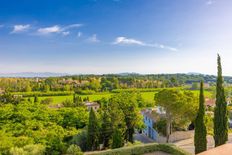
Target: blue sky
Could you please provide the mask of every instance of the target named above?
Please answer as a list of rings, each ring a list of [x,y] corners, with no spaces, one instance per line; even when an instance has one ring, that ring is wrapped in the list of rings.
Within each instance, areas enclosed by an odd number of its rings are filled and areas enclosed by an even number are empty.
[[[232,1],[228,0],[48,0],[1,0],[0,11],[0,68],[2,73],[23,72],[61,72],[77,74],[82,73],[93,73],[97,74],[108,73],[134,72],[143,73],[175,73],[198,72],[210,74],[216,74],[216,54],[220,52],[223,63],[223,71],[225,75],[232,75]]]

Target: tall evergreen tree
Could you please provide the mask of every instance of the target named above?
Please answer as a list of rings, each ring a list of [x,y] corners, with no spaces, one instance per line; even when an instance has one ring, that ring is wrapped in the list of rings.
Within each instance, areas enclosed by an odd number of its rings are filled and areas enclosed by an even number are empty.
[[[107,108],[103,108],[103,111],[101,120],[102,122],[101,129],[100,134],[101,132],[101,138],[104,145],[104,147],[107,147],[105,148],[109,147],[110,143],[110,139],[112,138],[113,130],[113,122],[111,121],[111,117],[109,111],[109,109]]]
[[[89,121],[88,128],[87,137],[87,141],[88,149],[92,151],[97,149],[98,143],[99,134],[98,127],[98,121],[95,113],[93,109],[91,108],[89,115]]]
[[[216,106],[214,110],[214,133],[215,147],[225,144],[228,139],[228,117],[227,106],[224,92],[223,81],[221,63],[221,59],[219,55],[218,56],[217,60],[218,66],[218,75],[217,79],[216,96]]]
[[[113,134],[112,143],[112,147],[111,145],[112,149],[119,148],[124,146],[124,141],[122,131],[119,129],[115,129]]]
[[[38,103],[39,101],[38,96],[35,96],[34,99],[34,103]]]
[[[199,105],[199,107],[196,119],[195,120],[195,132],[194,137],[195,153],[196,154],[200,153],[206,150],[207,150],[207,140],[206,138],[207,134],[206,127],[204,123],[205,111],[205,107],[204,103],[205,101],[204,96],[203,83],[201,80],[200,88]]]

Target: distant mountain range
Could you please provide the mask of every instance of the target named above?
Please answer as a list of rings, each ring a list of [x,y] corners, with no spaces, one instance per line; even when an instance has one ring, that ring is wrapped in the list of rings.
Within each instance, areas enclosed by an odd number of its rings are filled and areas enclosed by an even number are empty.
[[[33,77],[58,77],[62,76],[71,75],[66,73],[61,73],[45,72],[20,72],[18,73],[0,73],[0,77],[28,77],[26,78]]]

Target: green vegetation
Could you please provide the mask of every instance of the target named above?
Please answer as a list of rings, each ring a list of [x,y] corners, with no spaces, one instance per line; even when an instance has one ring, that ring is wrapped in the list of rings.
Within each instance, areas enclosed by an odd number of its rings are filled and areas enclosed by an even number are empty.
[[[78,130],[83,128],[87,124],[88,120],[88,113],[85,107],[70,108],[50,109],[45,105],[38,103],[32,103],[25,101],[15,105],[10,103],[1,105],[0,108],[0,140],[0,154],[7,155],[11,152],[27,152],[27,150],[32,150],[41,152],[48,154],[56,154],[65,153],[68,146],[72,137],[78,133]]]
[[[174,122],[180,126],[180,125],[189,124],[195,119],[197,108],[197,99],[195,95],[192,92],[188,91],[175,90],[163,89],[155,95],[155,98],[156,104],[164,109],[166,113],[166,132],[167,144],[169,141],[169,137],[172,131],[172,125],[170,125]]]
[[[228,118],[227,105],[224,92],[223,81],[222,73],[221,60],[219,54],[218,57],[218,75],[217,79],[216,96],[216,106],[214,112],[214,134],[215,146],[219,146],[223,144],[225,144],[228,139]]]
[[[4,90],[0,97],[0,154],[4,155],[13,154],[37,155],[50,154],[74,154],[81,155],[83,151],[98,150],[101,144],[101,148],[106,149],[121,148],[110,151],[110,154],[118,153],[117,151],[124,153],[133,152],[133,154],[149,152],[160,150],[173,153],[177,149],[169,145],[144,145],[144,149],[138,146],[126,147],[124,146],[135,145],[133,135],[136,129],[141,130],[144,126],[140,112],[141,109],[152,107],[156,105],[162,107],[166,112],[167,119],[164,118],[159,120],[154,128],[164,135],[167,135],[167,140],[172,131],[186,129],[189,124],[193,122],[196,117],[197,111],[197,101],[196,96],[200,95],[198,90],[198,83],[199,79],[207,79],[207,88],[205,91],[205,97],[212,98],[219,95],[215,93],[216,88],[213,80],[215,76],[191,75],[184,75],[180,74],[168,75],[139,75],[92,75],[65,77],[47,78],[0,78],[0,90]],[[84,102],[91,101],[97,102],[101,107],[97,110],[88,112]],[[212,116],[207,114],[205,118],[206,128],[209,134],[212,134],[213,125]],[[224,93],[228,95],[231,89],[227,86]]]
[[[97,118],[94,110],[91,108],[89,115],[89,121],[88,125],[87,140],[88,150],[91,150],[92,151],[97,149],[99,142],[99,127]]]
[[[203,82],[201,82],[200,87],[199,104],[199,106],[196,119],[195,120],[195,132],[194,136],[195,154],[197,154],[207,150],[207,138],[206,140],[207,133],[205,123],[205,102],[203,86]]]
[[[190,155],[190,153],[188,153],[185,151],[176,147],[176,146],[169,144],[164,144],[150,143],[152,144],[134,145],[136,146],[125,147],[117,149],[110,150],[104,151],[100,151],[96,152],[86,153],[86,155],[131,155],[129,154],[136,155],[142,155],[146,153],[157,152],[155,151],[160,151],[172,154],[173,155]]]

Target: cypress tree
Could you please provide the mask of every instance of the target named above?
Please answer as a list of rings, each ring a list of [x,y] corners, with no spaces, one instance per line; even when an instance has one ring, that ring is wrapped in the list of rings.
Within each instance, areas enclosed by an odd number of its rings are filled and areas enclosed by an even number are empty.
[[[39,101],[38,96],[35,96],[34,99],[34,103],[40,102]]]
[[[200,153],[206,150],[207,150],[207,140],[206,138],[207,134],[206,127],[204,122],[205,112],[205,107],[204,103],[205,101],[204,96],[203,83],[201,80],[200,86],[200,90],[199,103],[199,107],[196,119],[195,120],[195,132],[194,137],[195,153],[196,154]]]
[[[110,117],[109,109],[107,108],[103,108],[102,121],[101,130],[100,134],[101,132],[102,141],[104,145],[104,147],[108,148],[110,145],[110,139],[112,138],[113,130],[113,124],[111,120],[111,115]]]
[[[99,134],[97,133],[99,132],[98,129],[98,121],[95,113],[93,109],[91,108],[89,115],[89,121],[88,128],[87,137],[87,141],[88,149],[92,151],[97,149],[98,143]]]
[[[228,118],[227,105],[224,92],[223,81],[221,64],[221,60],[219,54],[217,59],[218,67],[218,75],[217,79],[216,96],[216,106],[214,110],[214,135],[215,147],[225,144],[228,139]]]
[[[112,147],[111,145],[112,149],[119,148],[124,146],[124,139],[122,138],[123,136],[121,130],[117,128],[117,129],[114,130],[112,140]]]

